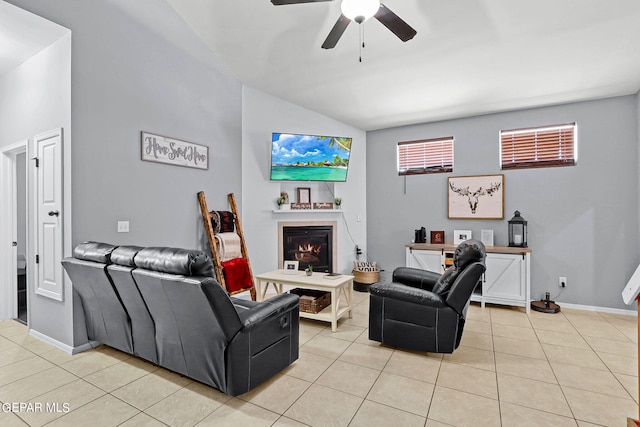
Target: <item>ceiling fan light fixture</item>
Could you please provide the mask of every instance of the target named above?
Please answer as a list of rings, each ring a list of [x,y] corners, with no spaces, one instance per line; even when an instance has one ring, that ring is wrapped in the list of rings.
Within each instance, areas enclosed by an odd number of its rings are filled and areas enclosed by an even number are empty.
[[[371,18],[376,14],[380,7],[380,0],[343,0],[341,4],[341,10],[343,15],[348,18],[359,23],[361,23]]]

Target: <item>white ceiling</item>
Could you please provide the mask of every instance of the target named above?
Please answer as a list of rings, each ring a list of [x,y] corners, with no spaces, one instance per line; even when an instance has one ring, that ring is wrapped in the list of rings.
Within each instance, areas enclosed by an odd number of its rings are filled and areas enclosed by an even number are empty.
[[[15,68],[69,32],[69,30],[5,2],[0,0],[0,77]]]
[[[640,0],[385,0],[384,4],[418,31],[415,38],[404,43],[374,19],[364,23],[366,47],[363,51],[363,63],[358,62],[358,24],[350,24],[335,49],[327,50],[319,48],[340,14],[340,1],[274,6],[267,0],[204,1],[200,0],[166,0],[243,83],[310,109],[366,130],[547,105],[636,93],[640,87]]]
[[[245,84],[360,128],[368,130],[547,105],[636,93],[640,87],[640,0],[385,0],[384,4],[418,31],[416,37],[405,44],[374,19],[364,23],[366,47],[363,51],[363,63],[358,63],[358,25],[351,22],[335,49],[327,50],[319,48],[340,14],[340,0],[274,7],[269,0],[232,0],[226,1],[166,0],[193,29],[237,78]],[[15,67],[69,31],[0,0],[0,76]],[[141,20],[165,23],[167,7],[152,7],[155,0],[146,0],[143,7],[126,7]],[[116,4],[130,4],[129,0],[112,0]]]

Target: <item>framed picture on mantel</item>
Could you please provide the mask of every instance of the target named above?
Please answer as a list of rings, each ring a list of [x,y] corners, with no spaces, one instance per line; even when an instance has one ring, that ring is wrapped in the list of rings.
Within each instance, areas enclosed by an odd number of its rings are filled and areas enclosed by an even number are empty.
[[[311,198],[310,194],[311,192],[310,188],[306,187],[298,187],[297,189],[297,193],[298,203],[303,204],[311,204]]]

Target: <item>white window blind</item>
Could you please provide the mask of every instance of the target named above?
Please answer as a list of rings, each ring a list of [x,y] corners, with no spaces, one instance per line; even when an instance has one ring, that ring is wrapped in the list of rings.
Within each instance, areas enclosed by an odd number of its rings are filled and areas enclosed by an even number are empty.
[[[397,146],[397,167],[399,175],[404,175],[451,172],[453,169],[453,149],[454,137],[443,138],[429,139],[413,141],[399,142]]]
[[[576,123],[525,129],[505,130],[500,132],[501,146],[501,169],[531,168],[542,167],[575,166],[577,158],[577,141],[576,134],[577,127]]]

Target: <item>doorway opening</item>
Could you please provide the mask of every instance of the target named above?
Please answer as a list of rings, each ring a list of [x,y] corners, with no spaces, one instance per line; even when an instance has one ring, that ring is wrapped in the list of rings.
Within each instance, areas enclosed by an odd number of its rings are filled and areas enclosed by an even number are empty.
[[[2,280],[9,284],[2,293],[5,301],[0,310],[4,312],[4,318],[16,319],[24,324],[28,324],[27,269],[27,173],[27,140],[3,148],[0,152],[0,167],[2,171],[0,191],[2,198],[2,207],[0,215],[5,226],[0,231],[5,241],[11,242],[11,249],[6,274],[2,273]]]
[[[27,271],[26,266],[26,258],[27,250],[26,246],[27,226],[27,159],[26,152],[23,151],[15,156],[16,190],[16,227],[17,269],[17,320],[26,325],[27,323],[27,298],[26,275]]]

